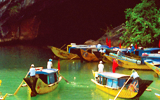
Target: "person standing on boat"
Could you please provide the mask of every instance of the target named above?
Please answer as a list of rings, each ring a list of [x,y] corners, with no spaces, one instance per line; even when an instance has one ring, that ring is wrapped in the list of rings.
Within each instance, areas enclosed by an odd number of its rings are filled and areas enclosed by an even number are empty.
[[[134,44],[131,44],[131,51],[130,49],[131,52],[129,53],[134,53],[135,49],[136,48],[132,45]]]
[[[101,52],[103,55],[105,53],[105,49],[102,48],[98,51]]]
[[[131,49],[132,48],[128,47],[126,52],[125,55],[130,56],[131,50]]]
[[[100,52],[100,56],[99,59],[102,60],[104,53],[105,55],[106,50],[102,48],[98,51]]]
[[[128,89],[131,93],[131,96],[135,91],[138,92],[139,88],[140,87],[136,87],[141,84],[141,79],[136,71],[135,71],[133,68],[132,73],[130,77],[132,78],[133,77],[135,81],[134,81],[131,83],[130,84],[128,87]],[[136,97],[136,100],[139,100],[139,97]]]
[[[117,52],[117,56],[122,56],[122,53],[120,49],[118,49]]]
[[[132,77],[136,80],[141,80],[139,77],[138,73],[133,69],[132,72],[131,77]]]
[[[104,66],[101,60],[98,65],[98,73],[102,73],[104,68]]]
[[[49,59],[48,63],[47,61],[47,69],[51,69],[52,65],[53,67],[52,63],[52,59]]]
[[[36,71],[34,67],[34,64],[31,64],[31,67],[29,71],[30,73],[30,77],[35,77]]]
[[[98,71],[99,72],[95,73],[95,79],[98,83],[99,82],[98,73],[102,73],[104,68],[104,64],[103,66],[102,61],[100,61],[98,65]]]

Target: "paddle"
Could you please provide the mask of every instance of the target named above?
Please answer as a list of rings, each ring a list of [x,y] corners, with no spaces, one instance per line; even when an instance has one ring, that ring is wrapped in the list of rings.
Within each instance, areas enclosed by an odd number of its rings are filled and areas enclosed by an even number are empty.
[[[61,49],[67,44],[65,44],[59,49]]]
[[[16,95],[23,83],[25,81],[23,80],[15,92],[14,95]],[[25,77],[26,78],[28,76],[29,72],[29,70]]]
[[[66,82],[68,83],[70,82],[66,79],[59,73]]]
[[[160,91],[160,90],[150,86],[149,87],[158,91]]]
[[[77,57],[77,55],[76,55],[70,59],[68,60],[71,60]]]
[[[124,84],[121,89],[118,93],[114,99],[115,100],[116,100],[116,99],[122,90],[129,80],[130,80],[131,76],[130,76],[126,82]]]

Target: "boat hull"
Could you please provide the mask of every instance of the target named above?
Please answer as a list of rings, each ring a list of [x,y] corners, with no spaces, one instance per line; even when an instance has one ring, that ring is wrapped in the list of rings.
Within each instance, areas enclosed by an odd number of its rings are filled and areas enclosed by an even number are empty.
[[[50,47],[52,51],[58,58],[65,59],[79,59],[80,58],[77,54],[69,53],[66,51],[60,49],[52,46],[53,47]]]
[[[144,61],[146,64],[148,66],[156,73],[159,75],[160,75],[160,68],[155,66],[154,65],[154,64],[149,63],[146,61]]]
[[[52,91],[57,88],[59,82],[61,81],[62,77],[59,77],[58,81],[52,84],[47,84],[44,82],[39,78],[24,78],[24,80],[27,84],[31,90],[31,96],[36,96],[38,94],[44,94]]]
[[[98,83],[93,79],[90,80],[94,83],[95,83],[97,88],[111,95],[116,96],[120,90],[121,89],[114,89],[107,87],[105,87],[105,86]],[[137,92],[133,92],[129,91],[126,89],[122,89],[122,90],[118,96],[118,97],[123,98],[133,98],[137,96],[135,95],[139,94]]]
[[[156,93],[155,94],[158,99],[160,99],[160,94]]]
[[[100,60],[95,56],[95,54],[90,53],[82,49],[80,49],[81,57],[82,55],[83,60],[91,62],[95,62]]]
[[[120,89],[122,88],[121,87],[117,88],[113,88],[106,85],[103,85],[97,82],[96,80],[92,79],[90,80],[94,83],[95,83],[97,88],[111,95],[116,96],[117,96],[118,93],[120,94],[118,95],[118,97],[123,98],[131,98],[129,99],[134,98],[139,98],[143,93],[146,89],[153,81],[149,80],[140,80],[142,79],[136,80],[132,80],[131,82],[139,81],[137,82],[138,84],[138,91],[133,91],[132,89],[134,88],[130,88],[130,84],[129,86],[127,82],[127,86],[126,84],[125,86],[122,90]],[[95,74],[98,72],[94,72],[92,69],[92,73],[95,78]],[[122,91],[120,93],[119,92],[120,90]]]
[[[128,69],[135,69],[148,70],[153,70],[145,64],[139,64],[135,62],[130,61],[126,59],[122,59],[122,57],[117,57],[113,55],[105,55],[105,59],[104,57],[105,61],[107,59],[112,62],[113,62],[113,59],[116,59],[118,61],[118,65],[121,67]]]

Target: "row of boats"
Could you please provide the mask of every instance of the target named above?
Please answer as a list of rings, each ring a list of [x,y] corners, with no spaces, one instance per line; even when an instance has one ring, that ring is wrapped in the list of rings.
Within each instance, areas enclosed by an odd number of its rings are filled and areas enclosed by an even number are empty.
[[[90,62],[103,60],[101,61],[105,62],[109,62],[107,61],[113,62],[113,59],[116,59],[118,63],[119,67],[121,67],[129,69],[133,69],[150,70],[154,70],[159,76],[160,72],[160,68],[159,70],[160,64],[160,54],[157,52],[160,51],[160,48],[152,48],[136,49],[134,53],[135,54],[125,55],[125,54],[127,51],[127,49],[121,49],[117,47],[110,48],[106,46],[100,47],[106,50],[104,51],[106,52],[99,52],[99,48],[97,48],[97,45],[76,45],[76,47],[74,46],[66,49],[68,50],[66,51],[63,50],[52,46],[50,48],[54,54],[58,59],[80,59],[81,61],[85,61]],[[121,74],[117,73],[108,72],[98,73],[99,80],[96,79],[94,74],[98,72],[92,71],[93,75],[95,79],[91,79],[92,82],[96,84],[97,88],[98,88],[103,91],[114,96],[116,96],[122,98],[130,98],[135,99],[133,98],[139,99],[139,98],[147,88],[153,81],[151,80],[136,80],[130,77],[130,75]],[[117,55],[117,49],[121,51],[122,55]],[[158,97],[160,97],[157,93],[154,94]]]
[[[150,70],[154,70],[159,76],[160,72],[160,68],[159,70],[160,64],[160,54],[157,52],[160,51],[160,48],[152,48],[136,49],[134,53],[132,53],[128,56],[127,54],[126,56],[127,49],[121,49],[118,47],[114,47],[110,48],[108,46],[104,45],[101,46],[101,48],[105,49],[106,52],[103,53],[99,52],[99,48],[97,48],[97,45],[80,45],[72,46],[71,44],[71,47],[67,46],[67,51],[51,46],[50,47],[50,48],[56,57],[60,59],[70,59],[68,60],[75,59],[80,59],[81,61],[85,61],[90,62],[103,60],[101,61],[105,62],[109,62],[107,61],[113,62],[113,59],[116,59],[118,63],[119,67],[121,67],[129,69],[133,69]],[[117,48],[122,52],[122,55],[120,56],[117,55]]]
[[[99,48],[97,48],[97,45],[69,45],[67,49],[67,51],[57,48],[53,46],[49,46],[49,47],[52,51],[53,52],[57,59],[69,59],[67,60],[75,59],[79,59],[82,61],[98,61],[102,60],[104,62],[113,61],[114,58],[118,61],[118,65],[125,68],[132,69],[154,70],[157,74],[160,74],[159,69],[159,65],[158,61],[160,57],[158,53],[160,49],[160,48],[154,48],[140,49],[135,51],[135,55],[133,56],[127,56],[123,55],[119,56],[116,54],[117,52],[114,48],[110,48],[106,45],[102,45],[101,48],[105,49],[106,51],[102,53],[103,52],[99,52]],[[98,88],[103,91],[114,96],[122,98],[139,98],[147,88],[153,81],[151,80],[138,80],[133,78],[128,75],[116,73],[108,72],[99,73],[94,71],[92,71],[94,77],[95,78],[90,80],[94,83],[95,83]],[[43,69],[43,67],[39,67],[41,68],[36,68],[36,77],[32,78],[28,76],[24,78],[24,80],[31,90],[31,96],[35,96],[38,94],[42,94],[47,93],[52,91],[58,86],[59,82],[63,79],[67,82],[68,82],[59,72],[59,70],[54,68],[50,69]],[[123,49],[117,48],[120,49],[123,54],[125,54],[126,50],[127,49]],[[98,79],[96,79],[95,74],[99,75],[98,76]],[[142,55],[143,54],[143,56],[139,56]]]

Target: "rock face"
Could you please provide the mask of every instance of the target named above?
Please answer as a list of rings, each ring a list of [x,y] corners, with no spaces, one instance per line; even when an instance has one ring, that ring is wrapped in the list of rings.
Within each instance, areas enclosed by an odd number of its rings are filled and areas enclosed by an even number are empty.
[[[37,17],[37,13],[41,12],[42,10],[46,8],[54,5],[55,4],[62,2],[61,0],[57,2],[58,1],[51,0],[0,0],[0,42],[5,42],[15,40],[30,40],[35,39],[38,35],[39,26],[41,22]],[[54,1],[54,3],[52,2]]]
[[[108,37],[109,39],[113,39],[112,38],[107,32],[102,38],[101,36],[105,33],[100,29],[105,29],[108,23],[108,25],[109,25],[113,23],[118,23],[118,20],[120,24],[114,26],[117,26],[124,22],[122,18],[118,17],[114,18],[114,16],[124,16],[124,11],[126,7],[123,6],[133,5],[138,4],[136,3],[142,0],[134,0],[134,2],[126,0],[122,0],[129,3],[127,5],[123,2],[120,3],[124,3],[120,5],[117,3],[121,1],[119,1],[116,3],[114,1],[110,0],[96,0],[91,2],[90,0],[34,0],[0,0],[0,43],[4,42],[13,41],[23,42],[24,41],[28,41],[34,40],[41,41],[44,43],[52,43],[54,46],[56,43],[60,43],[57,45],[61,45],[70,43],[75,42],[78,44],[77,40],[78,41],[82,43],[91,38],[93,40],[97,40],[95,41],[89,41],[85,43],[92,44],[90,43],[95,44],[100,43],[104,44],[105,38]],[[119,9],[121,8],[121,10],[116,13],[116,11],[118,10],[114,9],[118,4]],[[115,40],[115,37],[111,42],[116,43],[112,41]],[[119,14],[122,13],[122,15]],[[115,19],[110,19],[113,18]]]

